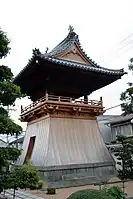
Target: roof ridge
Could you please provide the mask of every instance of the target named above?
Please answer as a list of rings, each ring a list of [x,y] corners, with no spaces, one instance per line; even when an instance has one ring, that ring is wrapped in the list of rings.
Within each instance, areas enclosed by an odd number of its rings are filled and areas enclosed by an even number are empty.
[[[110,122],[112,124],[120,122],[129,120],[133,118],[133,114],[129,114],[127,115],[123,116],[125,115],[121,115],[117,117]]]
[[[63,39],[65,40],[63,40],[48,53],[49,54],[54,54],[54,50],[55,51],[57,51],[57,47],[58,49],[63,43],[71,41],[71,42],[70,46],[66,46],[68,47],[64,50],[68,50],[75,41],[76,38],[77,42],[80,40],[78,39],[77,41],[78,36],[74,31],[69,31],[68,35]],[[55,53],[56,56],[56,52]]]
[[[66,36],[64,40],[63,40],[48,53],[50,55],[55,56],[66,51],[75,43],[79,49],[83,54],[84,56],[88,61],[89,62],[95,67],[99,68],[103,68],[102,67],[89,57],[85,51],[84,51],[80,42],[78,34],[75,32],[73,27],[71,26],[69,26],[69,32],[67,36]]]

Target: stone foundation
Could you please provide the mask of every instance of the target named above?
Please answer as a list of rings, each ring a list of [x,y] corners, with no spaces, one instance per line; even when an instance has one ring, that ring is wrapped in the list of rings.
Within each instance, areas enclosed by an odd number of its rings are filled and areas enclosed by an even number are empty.
[[[103,164],[97,163],[99,164],[93,164],[87,165],[89,164],[83,165],[72,165],[61,167],[55,167],[43,168],[39,168],[39,172],[42,179],[47,182],[48,186],[49,187],[60,188],[76,186],[80,186],[85,185],[94,184],[102,182],[106,182],[114,176],[116,172],[115,167],[116,166],[113,166],[109,163],[105,164],[107,165]]]

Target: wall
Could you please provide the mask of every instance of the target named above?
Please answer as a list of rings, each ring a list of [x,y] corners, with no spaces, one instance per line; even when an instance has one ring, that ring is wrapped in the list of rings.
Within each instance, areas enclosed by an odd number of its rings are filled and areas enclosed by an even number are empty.
[[[116,140],[116,136],[123,135],[128,137],[129,136],[133,136],[132,127],[133,126],[129,123],[125,123],[127,124],[121,124],[113,125],[111,126],[112,140]]]
[[[49,169],[51,170],[45,169],[40,169],[40,175],[43,180],[47,182],[48,187],[61,188],[65,187],[78,186],[82,186],[88,184],[98,183],[107,181],[113,176],[114,176],[115,171],[115,167],[109,166],[94,164],[93,167],[90,167],[86,165],[76,165],[75,168],[71,168],[71,170],[69,167],[64,169]]]
[[[111,128],[109,124],[110,121],[116,119],[114,118],[118,117],[118,115],[100,115],[102,116],[98,116],[97,119],[100,131],[101,134],[105,143],[111,143],[112,139],[112,135]]]
[[[54,186],[58,187],[62,186],[67,187],[67,186],[88,184],[90,182],[96,182],[100,179],[104,178],[104,180],[108,179],[110,176],[115,175],[115,171],[114,162],[112,157],[105,145],[99,130],[96,120],[82,119],[68,118],[62,117],[64,118],[52,117],[42,118],[28,124],[27,130],[24,141],[22,154],[18,160],[18,164],[23,164],[26,156],[29,143],[31,137],[36,135],[36,139],[31,157],[31,163],[35,166],[39,167],[42,178],[47,180],[50,183],[51,187],[54,182]]]

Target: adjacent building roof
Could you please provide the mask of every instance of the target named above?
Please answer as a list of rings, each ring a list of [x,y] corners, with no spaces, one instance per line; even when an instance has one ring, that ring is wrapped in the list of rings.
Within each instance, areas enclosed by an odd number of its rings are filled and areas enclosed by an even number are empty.
[[[15,141],[10,142],[10,145],[18,143],[22,144],[24,140],[24,135],[23,137],[13,140]]]
[[[115,125],[115,124],[127,122],[132,120],[133,118],[133,114],[128,114],[130,115],[123,116],[119,116],[114,119],[111,121],[110,122],[111,125]]]

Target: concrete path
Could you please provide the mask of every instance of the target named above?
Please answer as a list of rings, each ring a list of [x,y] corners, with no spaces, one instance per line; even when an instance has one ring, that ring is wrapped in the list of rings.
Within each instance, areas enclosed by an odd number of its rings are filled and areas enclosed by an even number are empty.
[[[33,195],[29,193],[24,192],[17,190],[16,189],[15,199],[44,199],[35,195]],[[10,199],[14,198],[13,197],[13,189],[9,189],[11,190],[6,190],[5,195],[6,196]]]

